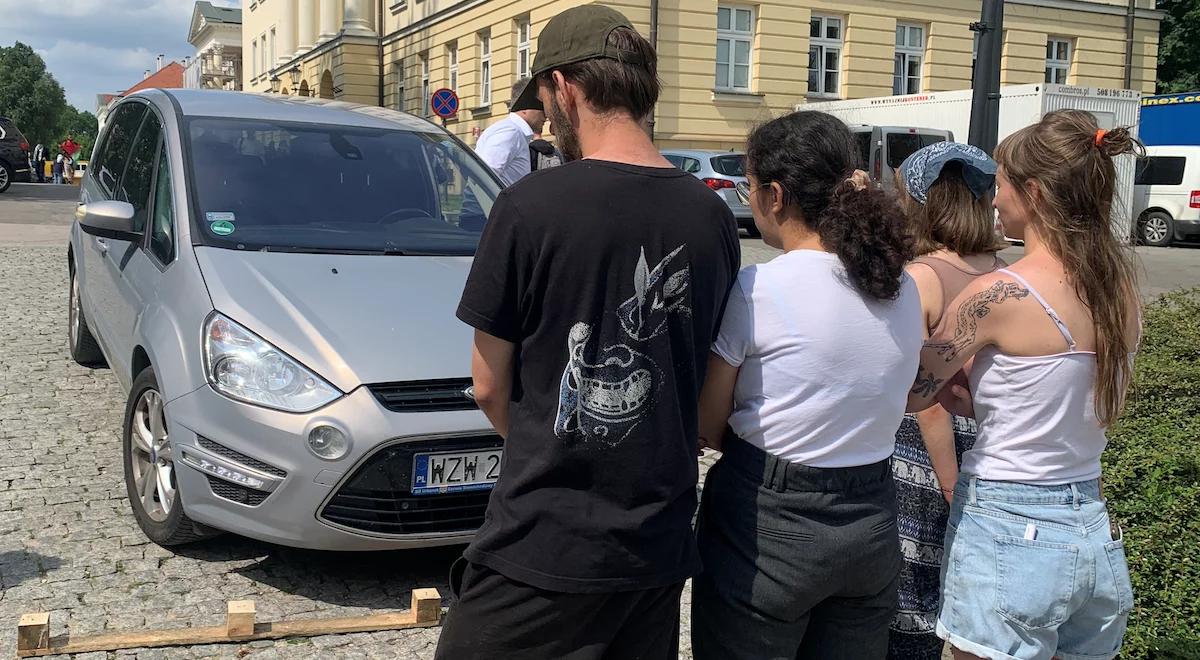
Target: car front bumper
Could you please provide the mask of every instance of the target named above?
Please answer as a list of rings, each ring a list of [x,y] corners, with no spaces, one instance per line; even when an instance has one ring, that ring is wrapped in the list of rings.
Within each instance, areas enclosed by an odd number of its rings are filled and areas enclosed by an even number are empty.
[[[418,413],[396,413],[385,409],[365,386],[315,412],[302,414],[281,412],[233,401],[206,386],[169,402],[166,408],[176,474],[184,510],[191,519],[215,528],[282,545],[322,550],[387,550],[469,543],[475,529],[420,533],[382,533],[354,529],[322,519],[320,512],[342,485],[349,482],[356,469],[382,449],[404,443],[416,446],[446,438],[495,436],[479,410]],[[351,447],[343,458],[329,461],[315,456],[307,446],[308,431],[322,424],[337,427],[350,439]],[[233,501],[248,494],[244,501]]]

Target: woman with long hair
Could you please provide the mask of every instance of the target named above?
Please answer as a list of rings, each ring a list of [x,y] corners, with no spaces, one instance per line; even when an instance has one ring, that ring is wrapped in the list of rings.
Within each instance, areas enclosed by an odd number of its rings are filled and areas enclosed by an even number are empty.
[[[975,446],[964,455],[948,523],[937,634],[950,642],[958,658],[1112,659],[1119,650],[1133,596],[1120,533],[1111,523],[1100,490],[1100,456],[1106,444],[1105,429],[1119,417],[1132,376],[1132,358],[1139,335],[1139,308],[1131,249],[1114,235],[1111,222],[1116,180],[1114,158],[1140,149],[1127,128],[1099,129],[1092,114],[1074,110],[1050,112],[1038,123],[1008,136],[997,150],[997,191],[994,203],[1006,234],[1025,241],[1025,256],[1010,267],[976,279],[954,300],[941,325],[925,344],[908,407],[914,410],[932,405],[935,396],[954,412],[973,412],[979,428]],[[959,372],[973,359],[966,378]]]
[[[743,269],[733,287],[708,368],[700,406],[700,443],[724,452],[707,476],[697,533],[705,570],[693,583],[692,649],[698,660],[723,660],[776,658],[881,659],[887,654],[888,626],[895,612],[900,557],[895,518],[895,494],[889,461],[924,334],[917,289],[903,267],[914,254],[905,219],[893,197],[872,187],[858,168],[855,142],[844,123],[823,112],[797,112],[766,123],[749,135],[747,152],[748,200],[765,243],[786,251],[771,262]]]
[[[906,213],[918,256],[906,269],[917,284],[926,331],[930,333],[940,324],[949,303],[973,280],[1005,265],[995,253],[1007,246],[995,230],[990,194],[994,186],[996,163],[977,147],[956,142],[942,142],[917,150],[902,163],[897,178],[901,206]],[[951,415],[938,404],[925,410],[905,417],[896,434],[896,452],[891,461],[897,489],[898,525],[904,564],[900,574],[898,611],[891,624],[888,656],[896,660],[940,660],[944,643],[934,632],[941,593],[939,578],[949,503],[962,454],[975,443],[975,422],[971,418]]]

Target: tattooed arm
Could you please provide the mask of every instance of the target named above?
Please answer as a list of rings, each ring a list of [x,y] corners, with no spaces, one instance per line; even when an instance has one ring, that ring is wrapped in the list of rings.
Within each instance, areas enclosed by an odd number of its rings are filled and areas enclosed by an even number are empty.
[[[924,345],[914,385],[909,394],[908,411],[921,411],[933,405],[938,392],[957,371],[979,350],[995,342],[997,328],[1003,325],[1006,309],[1012,309],[1015,302],[1027,297],[1030,293],[1025,287],[1003,276],[985,276],[975,280],[952,302],[938,327]]]

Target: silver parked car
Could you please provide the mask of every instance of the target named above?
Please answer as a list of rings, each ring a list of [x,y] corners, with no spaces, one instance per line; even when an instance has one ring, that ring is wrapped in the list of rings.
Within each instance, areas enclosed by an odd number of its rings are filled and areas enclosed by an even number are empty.
[[[662,155],[675,166],[701,179],[708,187],[721,196],[733,213],[739,227],[747,230],[752,237],[759,235],[749,206],[740,200],[736,192],[737,183],[746,182],[745,169],[745,154],[735,152],[694,150],[663,150]]]
[[[127,395],[123,433],[125,478],[131,508],[146,536],[162,545],[181,544],[224,530],[288,546],[343,550],[390,549],[466,542],[482,521],[488,493],[500,471],[502,443],[475,404],[470,391],[470,329],[453,317],[488,212],[500,188],[492,172],[455,138],[430,122],[390,110],[315,99],[194,90],[149,90],[123,99],[112,111],[95,149],[66,251],[70,278],[69,351],[83,365],[109,365]]]

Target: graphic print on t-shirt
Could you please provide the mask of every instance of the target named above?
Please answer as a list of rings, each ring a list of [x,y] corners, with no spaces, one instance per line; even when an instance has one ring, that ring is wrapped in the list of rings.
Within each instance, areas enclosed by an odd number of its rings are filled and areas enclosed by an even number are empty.
[[[567,342],[567,362],[560,384],[560,400],[554,431],[559,438],[576,437],[585,440],[595,440],[614,446],[623,441],[653,407],[655,397],[664,377],[650,354],[650,342],[665,332],[670,314],[691,315],[686,293],[691,280],[688,263],[675,264],[673,260],[683,252],[685,246],[680,246],[670,253],[651,270],[648,266],[643,247],[633,277],[634,295],[623,302],[617,310],[622,343],[601,346],[593,324],[578,322],[570,330]]]

